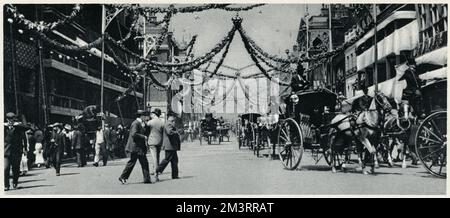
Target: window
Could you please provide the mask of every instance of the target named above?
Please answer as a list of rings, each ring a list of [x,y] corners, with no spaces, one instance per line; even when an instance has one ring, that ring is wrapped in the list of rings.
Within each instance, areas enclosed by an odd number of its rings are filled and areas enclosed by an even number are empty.
[[[354,67],[353,58],[354,60],[353,54],[352,52],[350,55],[350,64],[349,68],[353,68]]]
[[[350,69],[350,65],[349,56],[346,56],[346,64],[345,62],[346,71],[348,71]]]

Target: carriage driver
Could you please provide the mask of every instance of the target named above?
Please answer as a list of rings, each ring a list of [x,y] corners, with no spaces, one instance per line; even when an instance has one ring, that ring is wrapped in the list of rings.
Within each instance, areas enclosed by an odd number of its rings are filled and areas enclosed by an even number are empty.
[[[292,92],[297,92],[305,90],[309,88],[310,84],[307,80],[306,77],[303,66],[300,64],[298,64],[297,69],[297,74],[292,77],[291,84],[290,84]]]
[[[368,90],[366,86],[363,86],[362,88],[363,94],[364,95],[357,99],[353,102],[351,111],[354,112],[360,112],[368,110],[372,99],[373,98],[368,95]]]

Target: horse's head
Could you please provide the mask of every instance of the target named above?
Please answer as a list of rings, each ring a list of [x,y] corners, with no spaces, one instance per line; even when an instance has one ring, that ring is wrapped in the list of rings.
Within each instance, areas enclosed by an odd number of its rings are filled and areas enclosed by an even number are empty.
[[[418,76],[416,72],[416,67],[417,67],[415,63],[410,63],[406,62],[402,64],[400,64],[395,66],[396,72],[396,78],[398,81],[402,80],[406,80],[408,88],[409,87],[419,88],[420,87],[422,82],[420,78]]]
[[[369,109],[376,109],[376,110],[380,109],[384,111],[384,112],[388,112],[392,110],[392,106],[386,96],[381,92],[376,92],[375,95],[373,99],[374,104],[371,104],[371,108]],[[376,108],[373,108],[374,107]]]
[[[404,130],[409,129],[409,128],[411,125],[411,121],[410,116],[411,108],[408,102],[406,101],[404,101],[400,106],[398,119],[397,120],[397,124],[400,128]]]

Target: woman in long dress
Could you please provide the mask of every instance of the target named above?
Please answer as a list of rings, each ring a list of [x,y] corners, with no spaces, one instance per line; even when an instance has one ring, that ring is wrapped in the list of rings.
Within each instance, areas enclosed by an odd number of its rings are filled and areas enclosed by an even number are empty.
[[[34,136],[36,140],[35,149],[34,154],[35,152],[36,157],[35,158],[35,163],[39,169],[45,162],[43,155],[44,152],[43,147],[42,140],[43,142],[43,132],[40,130],[36,130]]]

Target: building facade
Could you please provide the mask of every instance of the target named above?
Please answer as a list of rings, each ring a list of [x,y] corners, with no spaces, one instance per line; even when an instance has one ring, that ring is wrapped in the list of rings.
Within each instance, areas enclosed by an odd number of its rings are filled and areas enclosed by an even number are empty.
[[[409,58],[415,58],[418,65],[429,67],[420,74],[435,70],[441,69],[440,73],[444,72],[441,68],[446,66],[446,56],[447,26],[446,5],[437,5],[427,4],[423,5],[405,4],[392,4],[390,5],[378,5],[377,16],[376,38],[377,54],[376,59],[374,48],[375,28],[370,24],[373,19],[371,14],[367,14],[366,18],[360,18],[365,22],[360,22],[347,33],[349,40],[353,37],[355,31],[356,35],[363,34],[361,38],[353,45],[346,50],[346,54],[350,56],[348,59],[347,69],[346,82],[347,97],[351,98],[362,94],[360,90],[361,86],[366,86],[369,90],[369,94],[373,94],[376,82],[378,85],[378,89],[386,94],[392,92],[392,83],[397,79],[395,66],[405,62]],[[354,69],[355,65],[351,58],[354,48],[356,48],[356,74]],[[437,60],[438,57],[442,59],[435,64],[430,59]],[[374,70],[376,60],[377,66],[377,77]]]
[[[91,105],[100,105],[101,61],[101,47],[95,47],[85,52],[73,52],[50,46],[42,40],[35,38],[22,26],[10,23],[4,18],[4,98],[5,112],[9,111],[18,112],[24,121],[37,124],[41,126],[56,122],[71,123],[74,117],[80,115],[85,107]],[[127,96],[118,101],[115,100],[124,93],[134,81],[132,76],[120,68],[109,53],[105,45],[104,78],[104,110],[107,117],[107,121],[115,125],[123,122],[128,123],[132,120],[137,109],[143,109],[146,102],[144,98],[144,83],[140,82]],[[74,21],[59,27],[45,34],[51,39],[64,45],[71,45],[82,46],[101,37],[101,5],[84,5],[80,13]],[[17,8],[28,20],[51,22],[62,18],[71,12],[72,8],[68,5],[21,5]],[[128,33],[132,20],[128,12],[124,11],[114,18],[106,31],[112,37],[118,40],[123,38]],[[169,44],[166,38],[163,44],[152,59],[164,62],[170,60]],[[167,102],[166,92],[159,93],[147,87],[147,99],[159,102]],[[137,59],[117,49],[113,52],[126,63],[138,63]],[[138,43],[133,40],[124,41],[124,45],[137,53],[140,52]],[[165,73],[157,76],[164,82],[168,79]],[[100,22],[91,22],[96,19]]]
[[[348,4],[322,4],[321,14],[301,18],[300,22],[299,31],[297,37],[298,52],[300,57],[311,57],[315,55],[327,52],[337,48],[345,42],[345,33],[355,22],[354,12],[355,8],[354,5]],[[307,78],[313,83],[314,87],[325,87],[338,92],[345,92],[345,56],[343,51],[323,63],[318,65],[312,64],[304,65],[311,70]]]

